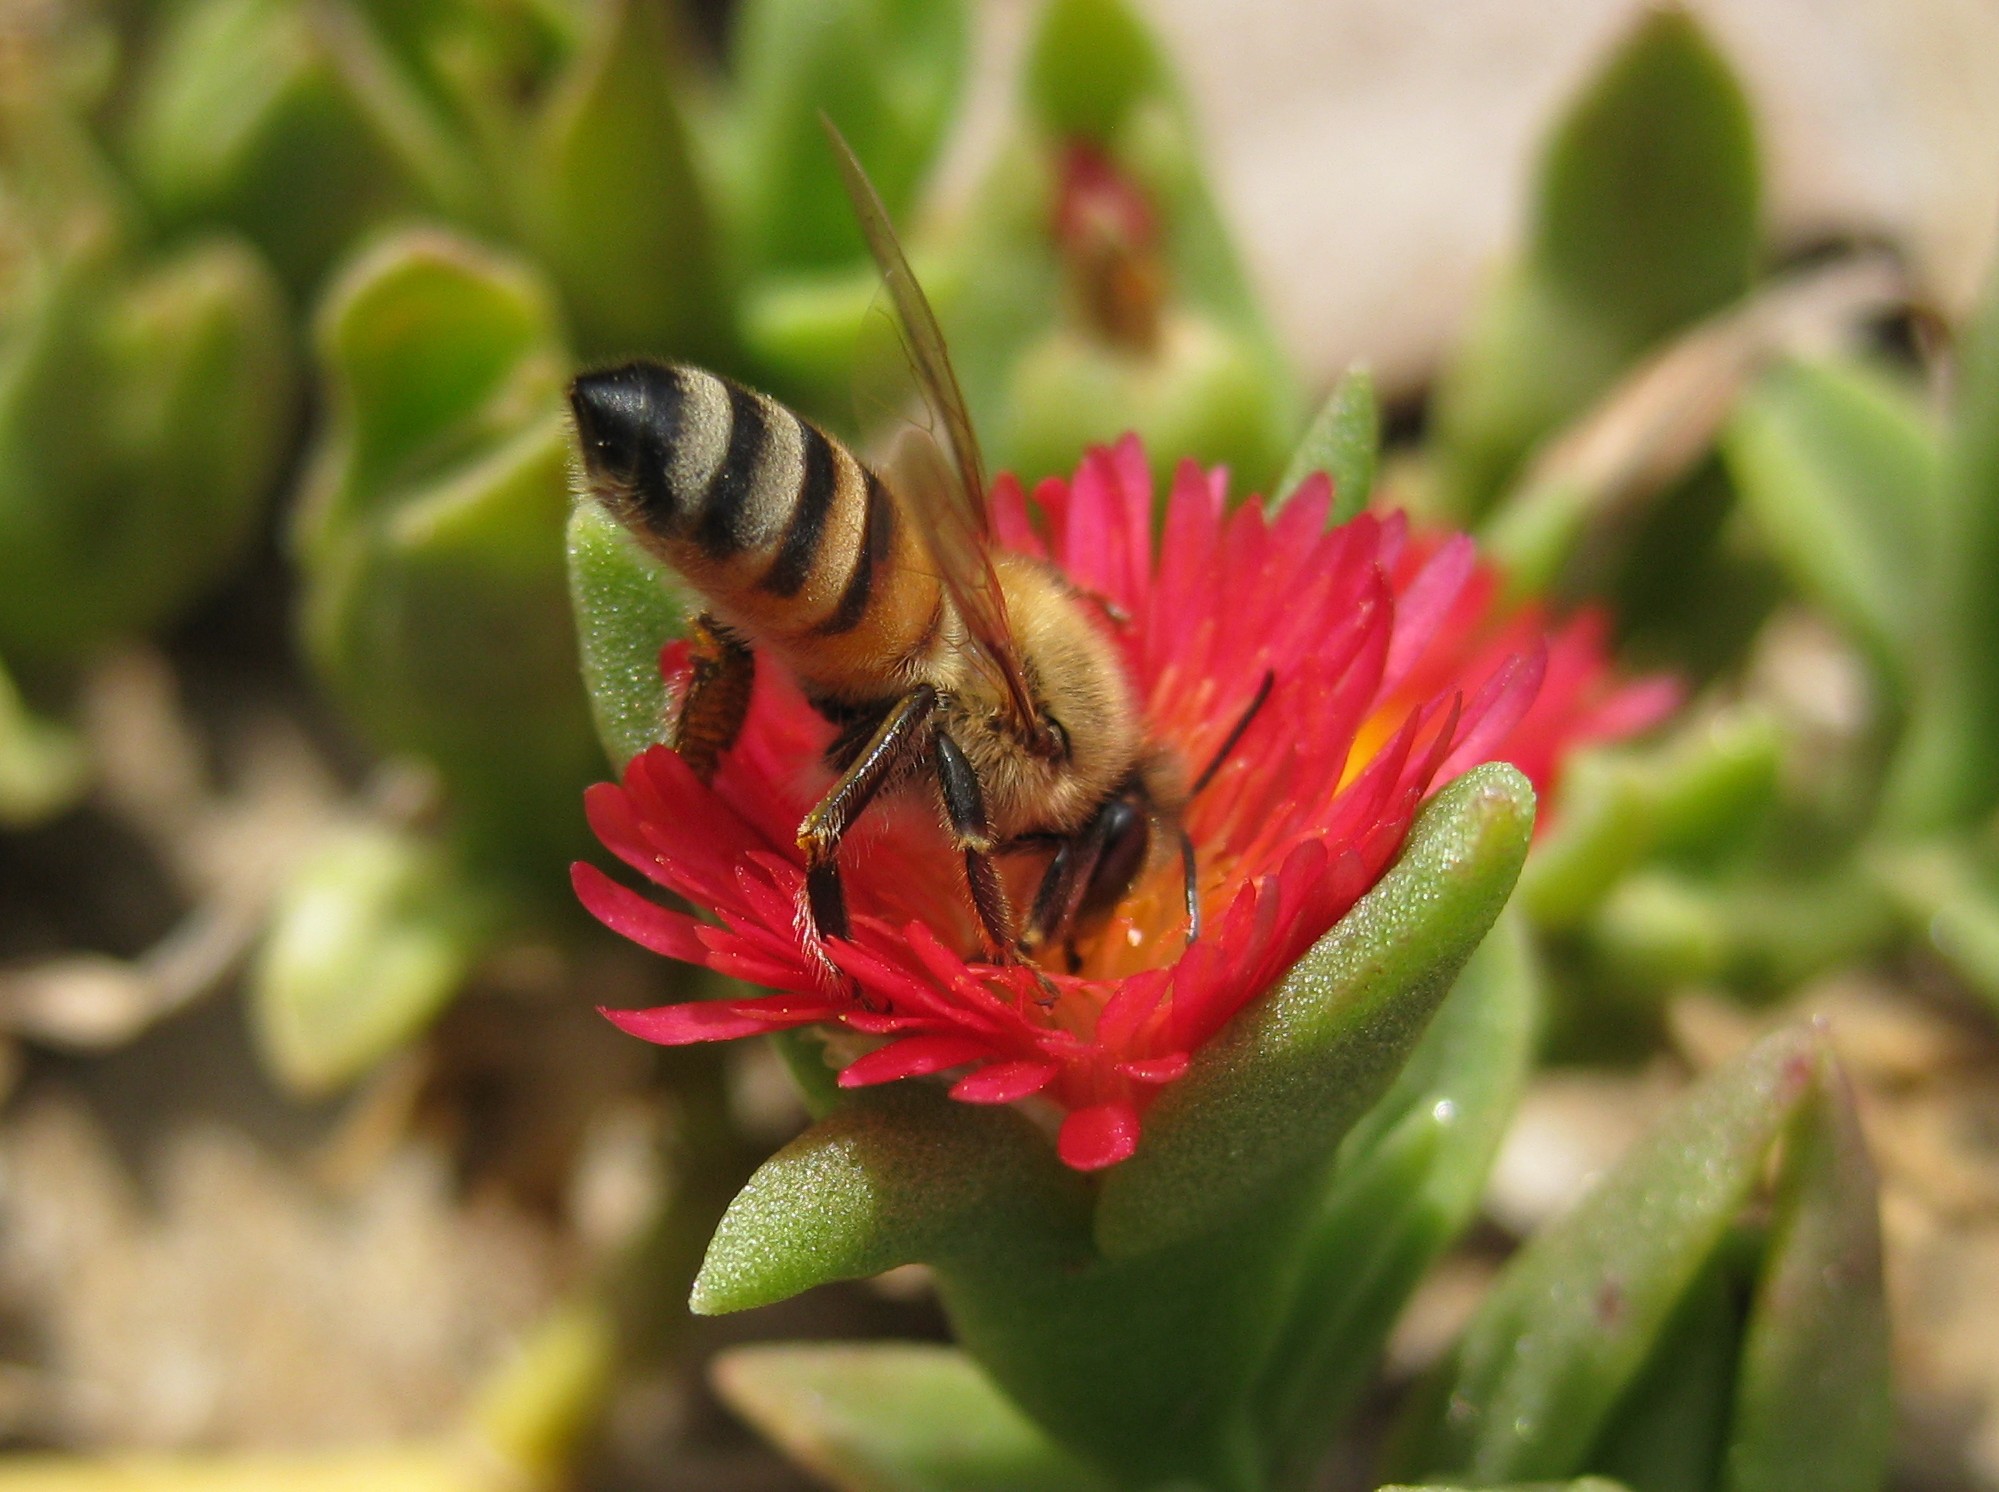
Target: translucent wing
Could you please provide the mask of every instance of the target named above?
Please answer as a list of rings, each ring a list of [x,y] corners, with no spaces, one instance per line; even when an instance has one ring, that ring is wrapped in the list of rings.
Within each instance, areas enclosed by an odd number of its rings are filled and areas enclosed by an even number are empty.
[[[887,475],[906,515],[922,534],[946,590],[966,627],[972,648],[993,674],[1021,729],[1038,735],[1040,728],[991,557],[986,478],[974,428],[936,318],[902,251],[883,203],[850,147],[829,119],[821,117],[858,220],[896,312],[904,351],[932,420],[932,429],[905,429],[892,454]]]

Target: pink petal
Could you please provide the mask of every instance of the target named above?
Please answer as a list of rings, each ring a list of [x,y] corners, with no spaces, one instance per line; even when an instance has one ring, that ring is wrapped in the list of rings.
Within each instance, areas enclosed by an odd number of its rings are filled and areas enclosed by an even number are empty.
[[[571,866],[572,888],[585,909],[608,929],[657,954],[690,963],[705,963],[707,951],[698,935],[698,924],[690,916],[658,905],[612,880],[598,868],[582,861]]]
[[[992,1063],[959,1080],[950,1091],[951,1098],[964,1102],[979,1104],[1004,1104],[1024,1098],[1042,1090],[1060,1074],[1060,1067],[1057,1063],[1022,1059]]]
[[[1546,664],[1546,644],[1538,640],[1531,653],[1513,658],[1481,688],[1480,695],[1466,709],[1464,718],[1470,725],[1439,770],[1446,781],[1482,762],[1502,756],[1505,739],[1531,706],[1542,681]]]
[[[1184,1076],[1190,1065],[1190,1053],[1176,1052],[1161,1057],[1117,1064],[1115,1070],[1122,1075],[1144,1084],[1155,1086],[1173,1082]]]
[[[617,1009],[600,1007],[600,1013],[626,1033],[655,1044],[676,1046],[708,1041],[737,1039],[825,1019],[835,1012],[823,1002],[814,1002],[791,995],[774,996],[732,1001],[693,1001],[644,1009]]]
[[[991,1043],[957,1035],[919,1035],[901,1039],[864,1055],[845,1068],[839,1075],[838,1085],[843,1088],[866,1086],[934,1073],[992,1056]]]
[[[1062,1161],[1074,1169],[1086,1172],[1104,1169],[1129,1158],[1136,1150],[1140,1132],[1139,1118],[1135,1106],[1127,1100],[1118,1100],[1073,1111],[1064,1119],[1058,1135],[1058,1153]]]

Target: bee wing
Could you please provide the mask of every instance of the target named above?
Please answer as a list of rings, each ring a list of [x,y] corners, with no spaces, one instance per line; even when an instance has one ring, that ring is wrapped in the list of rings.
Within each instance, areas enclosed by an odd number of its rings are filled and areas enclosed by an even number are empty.
[[[973,649],[994,674],[1024,730],[1039,726],[992,559],[986,478],[975,430],[935,315],[909,265],[881,199],[854,154],[830,119],[821,116],[853,208],[896,313],[903,350],[931,420],[931,428],[906,427],[891,454],[887,473],[901,509],[922,536],[938,568],[941,582],[965,625]]]

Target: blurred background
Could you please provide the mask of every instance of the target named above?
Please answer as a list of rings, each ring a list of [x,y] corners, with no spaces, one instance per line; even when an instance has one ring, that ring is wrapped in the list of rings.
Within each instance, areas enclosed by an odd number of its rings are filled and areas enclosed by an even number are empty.
[[[1681,669],[1697,701],[1662,756],[1607,759],[1623,830],[1575,808],[1587,897],[1544,878],[1534,909],[1557,980],[1546,1067],[1528,1088],[1469,1236],[1411,1299],[1352,1439],[1363,1448],[1402,1384],[1439,1355],[1513,1244],[1574,1197],[1687,1081],[1783,1013],[1830,1012],[1882,1166],[1899,1384],[1896,1486],[1999,1490],[1999,921],[1987,796],[1887,787],[1897,744],[1964,692],[1907,660],[1977,652],[1980,633],[1940,643],[1914,601],[1933,588],[1918,554],[1885,600],[1786,499],[1851,471],[1928,481],[1951,393],[1950,331],[1975,316],[1999,239],[1999,9],[1986,0],[1715,0],[1670,13],[1624,0],[1148,0],[1130,74],[1062,82],[1063,47],[1109,46],[1089,5],[595,0],[0,0],[0,1444],[31,1486],[112,1486],[90,1455],[145,1451],[149,1486],[788,1488],[811,1486],[717,1401],[702,1364],[744,1338],[944,1335],[920,1270],[737,1318],[694,1323],[681,1303],[709,1228],[742,1177],[805,1120],[779,1059],[761,1048],[664,1053],[617,1036],[593,1007],[655,1003],[693,983],[596,929],[568,903],[566,862],[589,851],[578,795],[657,726],[592,710],[577,675],[635,666],[594,645],[590,606],[661,607],[657,592],[607,593],[611,537],[567,515],[562,386],[576,365],[641,350],[719,365],[836,424],[849,418],[855,325],[873,290],[811,133],[822,102],[841,118],[911,236],[1000,459],[1042,476],[1129,423],[1267,489],[1335,379],[1365,362],[1389,439],[1378,500],[1468,522],[1639,359],[1780,269],[1887,255],[1895,287],[1868,307],[1855,385],[1777,400],[1710,454],[1727,411],[1682,419],[1694,447],[1634,487],[1708,516],[1654,541],[1699,559],[1646,579],[1506,550],[1558,594],[1640,601],[1618,637],[1632,663]],[[1714,188],[1640,128],[1630,149],[1665,161],[1661,218],[1745,242],[1731,270],[1513,429],[1470,393],[1508,279],[1550,215],[1549,146],[1611,56],[1665,14],[1725,58]],[[1105,363],[1050,285],[1049,140],[1088,133],[1098,86],[1167,105],[1112,137],[1173,237],[1164,339],[1135,364]],[[1629,780],[1712,783],[1713,816],[1761,835],[1649,828]],[[1745,883],[1789,896],[1752,905],[1766,943],[1720,918]],[[1728,133],[1738,86],[1754,139]],[[1359,1449],[1325,1483],[1358,1487]]]

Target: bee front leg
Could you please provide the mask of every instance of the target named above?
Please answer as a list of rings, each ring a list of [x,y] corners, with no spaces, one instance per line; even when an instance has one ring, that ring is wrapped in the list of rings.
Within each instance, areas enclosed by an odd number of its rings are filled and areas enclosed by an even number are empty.
[[[690,629],[692,674],[666,743],[684,759],[700,781],[711,782],[722,755],[734,744],[746,717],[754,678],[755,657],[748,645],[708,614],[697,616]]]
[[[850,930],[837,862],[839,843],[860,813],[923,746],[925,729],[938,701],[935,689],[927,684],[919,686],[894,707],[835,784],[801,824],[797,841],[805,856],[808,906],[817,934],[847,939]]]

